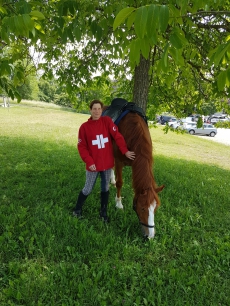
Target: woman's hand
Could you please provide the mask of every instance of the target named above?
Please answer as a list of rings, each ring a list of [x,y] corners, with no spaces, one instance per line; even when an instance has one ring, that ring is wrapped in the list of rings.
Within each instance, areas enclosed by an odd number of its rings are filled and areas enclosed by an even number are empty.
[[[135,152],[131,151],[127,151],[125,154],[126,157],[132,160],[136,159],[135,158]]]
[[[96,171],[96,167],[94,163],[93,165],[89,166],[89,169],[92,171]]]

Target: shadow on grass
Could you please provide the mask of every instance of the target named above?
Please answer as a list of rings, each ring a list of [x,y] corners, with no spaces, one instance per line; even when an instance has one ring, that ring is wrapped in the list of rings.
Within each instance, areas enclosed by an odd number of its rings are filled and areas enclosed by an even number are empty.
[[[229,225],[230,172],[216,167],[179,160],[156,156],[154,172],[157,183],[167,185],[160,197],[162,204],[156,214],[156,238],[148,243],[143,241],[137,218],[132,208],[131,168],[124,169],[124,180],[123,195],[124,211],[115,210],[115,188],[111,187],[109,213],[111,220],[110,224],[106,225],[99,221],[100,193],[99,180],[84,206],[84,220],[76,220],[71,214],[78,194],[85,182],[85,167],[79,156],[75,147],[71,147],[64,143],[41,142],[19,138],[15,139],[1,137],[0,142],[0,187],[1,191],[0,240],[2,245],[0,253],[2,265],[0,269],[2,284],[6,296],[5,301],[10,299],[17,304],[20,299],[25,306],[38,295],[41,303],[47,304],[52,289],[51,304],[63,303],[70,305],[77,297],[87,305],[97,305],[106,300],[109,305],[120,305],[124,290],[133,291],[129,306],[134,303],[134,299],[148,288],[164,292],[165,285],[170,279],[171,283],[167,290],[166,297],[175,302],[183,295],[188,301],[195,296],[189,288],[196,288],[197,292],[201,291],[200,279],[204,285],[214,282],[216,290],[199,295],[200,301],[213,300],[220,301],[219,291],[228,287],[225,276],[229,239]],[[95,296],[91,292],[92,284],[99,282],[104,291],[104,296],[98,296],[98,290],[94,290]],[[131,288],[140,277],[146,281]],[[150,299],[157,299],[156,291]],[[206,261],[212,270],[206,270]],[[150,277],[149,273],[154,270],[155,275]],[[172,285],[177,281],[177,291]],[[105,294],[110,287],[110,296]],[[224,294],[221,301],[227,301]],[[50,283],[47,291],[47,278]],[[155,286],[152,285],[155,276]],[[71,286],[75,289],[69,292]],[[76,278],[75,283],[70,281]],[[208,271],[212,271],[212,277]]]
[[[0,144],[1,160],[1,213],[2,234],[11,233],[10,240],[20,242],[27,242],[27,248],[33,239],[32,245],[37,247],[43,252],[47,252],[47,245],[54,239],[62,244],[55,244],[59,251],[58,257],[66,256],[64,250],[68,245],[76,246],[79,242],[79,248],[84,252],[88,247],[86,241],[91,240],[92,232],[95,239],[95,245],[103,240],[119,237],[126,242],[135,240],[142,241],[142,237],[137,218],[132,208],[131,168],[124,168],[124,184],[122,192],[125,211],[115,210],[115,188],[110,187],[110,202],[109,213],[111,221],[108,227],[99,221],[100,193],[99,178],[92,193],[88,198],[84,207],[84,219],[80,221],[71,217],[79,191],[83,188],[85,180],[85,167],[79,156],[75,147],[70,147],[63,143],[39,142],[35,140],[1,138]],[[165,183],[166,187],[160,196],[162,204],[156,214],[156,226],[159,238],[165,232],[171,232],[171,223],[181,228],[183,224],[200,222],[209,228],[216,227],[215,223],[219,222],[218,231],[224,230],[229,223],[226,213],[229,204],[230,192],[230,172],[225,170],[182,160],[169,159],[158,155],[155,159],[155,177],[159,185]],[[18,253],[19,257],[22,250],[19,246]],[[25,249],[21,256],[30,251]],[[10,256],[6,250],[6,259]],[[52,257],[52,250],[48,251]],[[188,230],[192,229],[188,225]]]

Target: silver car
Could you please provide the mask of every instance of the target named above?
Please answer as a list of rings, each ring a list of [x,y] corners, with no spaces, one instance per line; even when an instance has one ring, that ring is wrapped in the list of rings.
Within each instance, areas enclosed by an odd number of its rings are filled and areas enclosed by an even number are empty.
[[[189,134],[193,135],[197,134],[195,135],[208,135],[212,137],[214,137],[217,133],[217,129],[211,124],[203,124],[203,127],[199,128],[198,128],[195,126],[189,126],[185,128]]]

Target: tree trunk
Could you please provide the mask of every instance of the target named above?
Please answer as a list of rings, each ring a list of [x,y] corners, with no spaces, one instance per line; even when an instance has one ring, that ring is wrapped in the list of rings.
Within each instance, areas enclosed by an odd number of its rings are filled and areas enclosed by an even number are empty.
[[[135,67],[134,78],[133,100],[134,103],[140,107],[146,112],[148,95],[149,85],[149,76],[150,60],[148,59],[146,60],[141,54],[140,58],[140,62],[139,65]]]

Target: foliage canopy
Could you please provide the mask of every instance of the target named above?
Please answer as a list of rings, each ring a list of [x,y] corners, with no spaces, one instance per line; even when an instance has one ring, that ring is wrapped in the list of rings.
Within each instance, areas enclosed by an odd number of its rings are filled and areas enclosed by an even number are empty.
[[[96,75],[100,74],[100,78],[105,80],[112,76],[119,84],[122,79],[122,88],[115,83],[111,89],[116,96],[122,96],[135,102],[145,109],[154,103],[157,105],[166,103],[175,112],[182,112],[208,100],[225,97],[227,101],[229,95],[230,75],[229,61],[230,53],[229,19],[230,7],[229,1],[217,0],[193,0],[141,1],[119,1],[115,0],[105,1],[92,0],[78,1],[69,0],[53,1],[30,1],[20,0],[16,2],[2,0],[0,4],[0,43],[2,51],[0,58],[0,88],[6,92],[10,97],[20,99],[15,87],[24,83],[27,76],[35,70],[42,74],[44,78],[51,79],[55,77],[74,101],[79,87],[88,86]],[[33,70],[30,62],[34,61]]]

